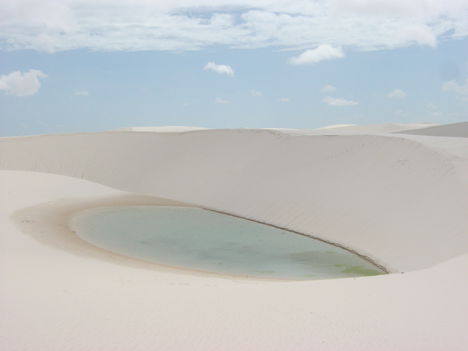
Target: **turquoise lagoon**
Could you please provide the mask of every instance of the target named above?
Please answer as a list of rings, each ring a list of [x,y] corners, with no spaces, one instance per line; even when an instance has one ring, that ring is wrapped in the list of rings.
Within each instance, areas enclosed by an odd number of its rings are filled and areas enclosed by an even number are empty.
[[[74,216],[72,225],[78,236],[84,240],[98,247],[127,256],[164,265],[227,275],[257,278],[299,280],[324,279],[376,275],[385,273],[381,269],[358,255],[336,246],[300,234],[236,217],[198,208],[184,207],[141,206],[99,208],[83,211]]]

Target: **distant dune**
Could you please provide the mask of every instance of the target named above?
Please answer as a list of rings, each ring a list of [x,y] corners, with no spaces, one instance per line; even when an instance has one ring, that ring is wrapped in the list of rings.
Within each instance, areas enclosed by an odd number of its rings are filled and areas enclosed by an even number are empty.
[[[144,126],[140,127],[130,127],[117,129],[114,131],[125,131],[146,132],[182,132],[207,129],[205,128],[196,127],[184,126],[163,126],[155,127],[147,126]]]
[[[336,125],[326,126],[315,130],[315,131],[328,133],[351,134],[383,133],[401,132],[402,131],[424,128],[430,126],[435,126],[432,124],[403,124],[390,123],[386,124],[364,125]]]
[[[405,134],[420,135],[433,136],[456,137],[468,137],[468,122],[463,122],[461,123],[457,123],[445,125],[435,126],[425,128],[417,129],[413,129],[399,132]]]

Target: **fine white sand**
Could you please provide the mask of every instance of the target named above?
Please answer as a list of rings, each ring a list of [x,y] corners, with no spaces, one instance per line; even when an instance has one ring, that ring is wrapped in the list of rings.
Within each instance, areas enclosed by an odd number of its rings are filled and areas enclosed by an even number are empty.
[[[468,344],[466,328],[468,281],[468,138],[383,133],[364,128],[354,134],[338,135],[331,129],[322,135],[276,130],[206,130],[165,133],[113,132],[7,138],[0,139],[1,223],[0,349],[8,350],[322,350],[464,350]],[[74,212],[90,207],[127,204],[146,204],[197,205],[246,217],[303,232],[346,246],[370,257],[395,273],[383,276],[303,282],[280,282],[222,277],[156,266],[112,254],[80,241],[67,227],[67,221]]]

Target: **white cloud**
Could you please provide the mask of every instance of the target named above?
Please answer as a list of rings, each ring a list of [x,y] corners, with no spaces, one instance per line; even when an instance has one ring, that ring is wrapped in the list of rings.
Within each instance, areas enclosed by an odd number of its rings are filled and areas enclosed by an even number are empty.
[[[255,90],[251,90],[250,92],[251,96],[255,97],[259,97],[264,95],[263,94],[261,91]]]
[[[89,94],[89,92],[87,91],[77,91],[73,94],[76,96],[88,96]]]
[[[430,27],[424,24],[410,24],[401,28],[397,36],[396,35],[396,40],[403,42],[415,43],[424,46],[435,47],[437,44],[437,38],[436,34],[432,31]]]
[[[358,104],[357,102],[350,100],[343,99],[339,98],[335,98],[328,96],[321,101],[331,106],[353,106]]]
[[[8,94],[19,96],[30,96],[36,94],[39,90],[41,86],[40,79],[48,76],[41,71],[33,69],[28,70],[27,72],[15,71],[5,75],[0,75],[0,90],[4,90]]]
[[[328,84],[324,86],[319,90],[323,93],[328,93],[326,92],[330,93],[334,92],[338,89],[332,85]]]
[[[209,62],[204,66],[203,70],[210,70],[215,72],[219,74],[225,74],[229,76],[234,76],[234,71],[231,66],[227,65],[217,64],[213,62]]]
[[[288,103],[290,102],[290,98],[284,97],[281,98],[277,101],[279,101],[283,103]]]
[[[345,56],[341,48],[336,48],[326,44],[318,46],[316,49],[307,50],[301,54],[295,57],[290,58],[289,61],[290,64],[298,65],[314,63],[317,63],[321,61],[342,58]]]
[[[445,91],[453,92],[459,95],[463,101],[468,101],[468,78],[466,78],[464,83],[460,84],[455,81],[448,81],[443,84],[442,89]]]
[[[220,104],[229,104],[230,102],[231,101],[221,98],[217,97],[215,100],[215,103]]]
[[[401,89],[395,89],[387,94],[387,97],[390,98],[403,98],[407,96],[407,94]]]
[[[108,51],[168,50],[179,51],[194,50],[221,45],[233,48],[249,48],[272,47],[303,49],[315,48],[324,43],[328,43],[333,47],[343,47],[358,50],[392,49],[416,44],[431,46],[436,45],[439,38],[462,38],[468,36],[468,0],[316,0],[216,0],[115,0],[1,0],[0,5],[0,47],[11,50],[28,49],[50,52],[85,48],[93,50]]]

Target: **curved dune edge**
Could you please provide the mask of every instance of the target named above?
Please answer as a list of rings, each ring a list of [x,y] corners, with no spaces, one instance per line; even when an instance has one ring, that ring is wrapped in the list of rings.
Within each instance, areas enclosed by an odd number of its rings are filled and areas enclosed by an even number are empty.
[[[300,232],[290,229],[258,220],[253,219],[251,218],[234,215],[230,213],[213,209],[207,209],[209,208],[200,207],[208,211],[216,212],[221,214],[235,217],[269,226],[283,230],[285,230],[295,234],[307,237],[312,239],[321,241],[328,244],[338,247],[360,257],[367,261],[371,263],[385,273],[390,273],[387,268],[378,262],[373,260],[372,258],[364,255],[360,253],[349,247],[346,247],[338,243],[332,242],[325,239],[321,237],[308,234]]]

